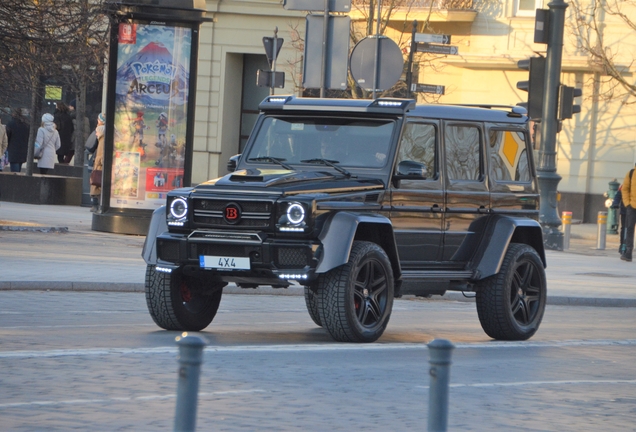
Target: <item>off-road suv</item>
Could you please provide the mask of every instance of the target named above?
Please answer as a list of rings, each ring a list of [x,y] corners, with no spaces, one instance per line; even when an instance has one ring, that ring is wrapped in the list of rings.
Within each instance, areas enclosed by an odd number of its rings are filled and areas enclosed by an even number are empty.
[[[199,331],[209,325],[217,312],[224,287],[230,282],[247,289],[265,285],[283,289],[294,283],[303,285],[308,315],[337,341],[370,342],[379,339],[388,324],[394,298],[407,294],[424,296],[444,294],[448,290],[475,293],[478,315],[484,331],[494,339],[526,340],[537,331],[543,316],[546,300],[545,258],[541,228],[538,222],[538,192],[525,112],[521,107],[420,105],[409,99],[343,100],[268,96],[260,105],[261,113],[242,154],[228,163],[231,174],[195,186],[170,191],[166,205],[154,212],[143,253],[147,266],[145,288],[148,308],[154,321],[163,329]]]

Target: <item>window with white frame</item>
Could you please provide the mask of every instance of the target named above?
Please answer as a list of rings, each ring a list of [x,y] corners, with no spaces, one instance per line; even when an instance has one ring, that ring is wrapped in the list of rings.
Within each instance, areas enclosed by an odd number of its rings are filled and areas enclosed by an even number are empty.
[[[521,17],[534,17],[536,13],[536,9],[542,8],[543,4],[543,0],[514,0],[514,16]]]

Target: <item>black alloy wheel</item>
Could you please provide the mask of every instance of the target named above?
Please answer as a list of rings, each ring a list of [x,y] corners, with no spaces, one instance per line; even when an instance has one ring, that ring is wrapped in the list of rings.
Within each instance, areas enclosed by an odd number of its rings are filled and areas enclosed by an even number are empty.
[[[184,276],[178,270],[171,273],[158,272],[154,265],[147,265],[145,291],[147,304],[151,317],[158,326],[167,330],[192,331],[200,331],[209,325],[216,315],[222,296],[223,285],[207,285],[204,280]]]
[[[388,323],[392,308],[394,292],[394,283],[392,267],[388,257],[382,248],[374,243],[355,240],[347,263],[330,271],[319,278],[319,308],[323,325],[334,339],[338,341],[363,342],[373,342],[382,335]]]
[[[535,250],[528,245],[512,243],[508,248],[499,273],[482,281],[478,285],[476,300],[478,315],[483,329],[491,338],[503,340],[527,340],[537,331],[542,319],[546,305],[547,287],[545,272],[543,263]]]

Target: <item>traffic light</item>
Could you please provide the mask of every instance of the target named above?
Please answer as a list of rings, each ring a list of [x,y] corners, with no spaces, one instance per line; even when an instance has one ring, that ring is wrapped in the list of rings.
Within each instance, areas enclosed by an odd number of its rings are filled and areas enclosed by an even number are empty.
[[[529,117],[533,119],[537,119],[541,118],[544,95],[545,73],[545,58],[535,56],[528,59],[522,60],[517,63],[519,69],[529,70],[529,81],[517,81],[517,88],[528,92],[528,100],[527,104],[522,103],[518,104],[527,108]]]
[[[557,118],[559,120],[568,119],[572,118],[573,114],[581,112],[581,105],[574,105],[574,98],[582,96],[582,90],[580,89],[567,86],[561,84],[559,87],[558,103]]]

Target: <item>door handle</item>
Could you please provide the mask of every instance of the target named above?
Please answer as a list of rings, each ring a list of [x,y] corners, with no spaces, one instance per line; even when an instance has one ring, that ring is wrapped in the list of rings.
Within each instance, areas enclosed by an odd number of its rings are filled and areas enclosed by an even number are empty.
[[[485,207],[486,206],[481,206],[477,209],[478,213],[489,213],[490,211],[490,209]]]
[[[437,204],[435,204],[431,206],[431,212],[435,212],[434,213],[438,212],[442,212],[443,209]]]

